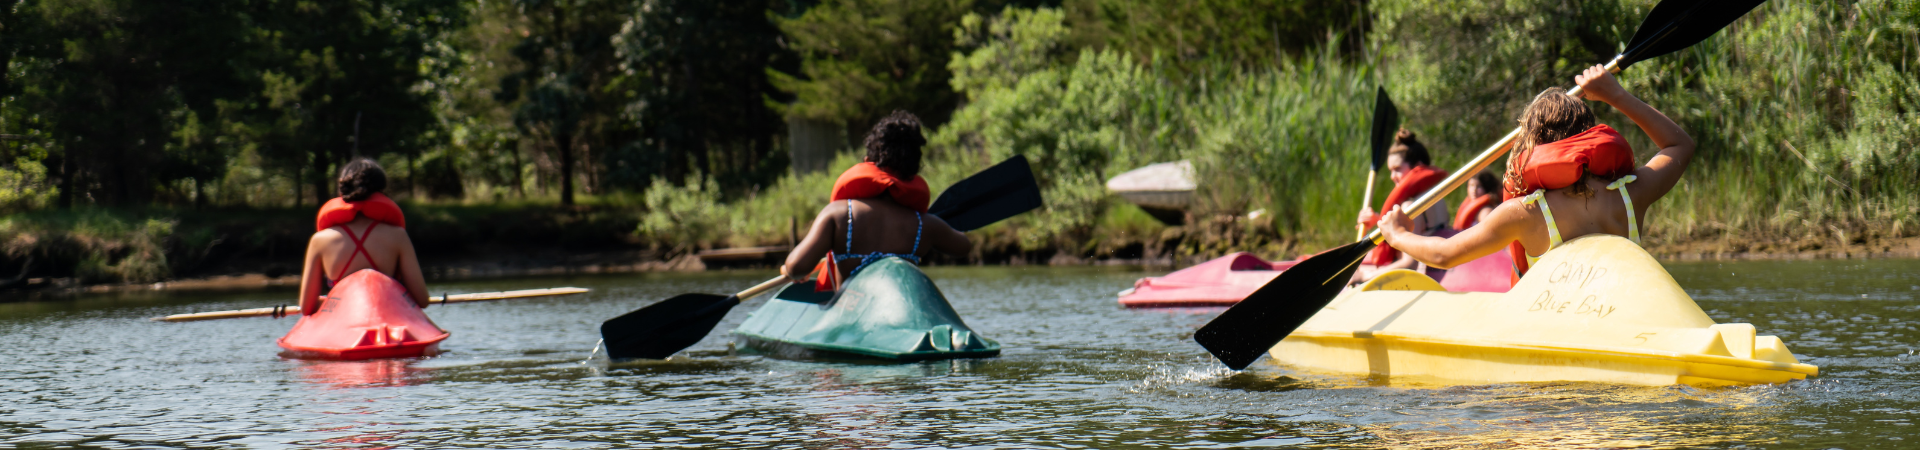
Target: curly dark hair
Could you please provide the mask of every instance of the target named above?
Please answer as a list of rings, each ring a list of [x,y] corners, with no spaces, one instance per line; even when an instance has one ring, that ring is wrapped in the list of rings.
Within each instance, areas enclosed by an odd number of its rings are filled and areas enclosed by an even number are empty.
[[[342,167],[338,180],[338,194],[347,201],[362,201],[376,193],[382,192],[387,186],[387,178],[383,170],[376,161],[366,158],[357,158]]]
[[[913,114],[903,110],[895,110],[875,124],[864,140],[864,146],[867,150],[865,160],[872,163],[894,176],[909,179],[916,177],[921,168],[922,148],[927,142],[921,131],[922,126],[920,120]]]

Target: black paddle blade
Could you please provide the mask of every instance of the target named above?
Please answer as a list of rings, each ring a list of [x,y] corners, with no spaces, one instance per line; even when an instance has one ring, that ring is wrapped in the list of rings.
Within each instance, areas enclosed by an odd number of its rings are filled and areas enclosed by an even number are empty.
[[[1328,251],[1310,258],[1288,269],[1240,302],[1223,312],[1195,333],[1194,339],[1219,360],[1235,371],[1246,368],[1324,307],[1341,292],[1355,272],[1364,256],[1377,246],[1370,239]]]
[[[1016,155],[1007,160],[995,165],[949,187],[935,200],[929,211],[948,223],[953,228],[963,232],[973,230],[1040,207],[1042,203],[1039,186],[1024,155]]]
[[[1714,34],[1766,0],[1667,0],[1657,4],[1643,21],[1628,44],[1618,67],[1623,70],[1634,63],[1680,50],[1699,42]]]
[[[664,359],[698,342],[710,333],[733,306],[740,304],[736,297],[707,294],[683,294],[603,322],[601,332],[609,356],[614,359],[642,358],[651,359]]]
[[[1378,87],[1372,125],[1372,149],[1370,170],[1377,171],[1384,163],[1397,131],[1398,125],[1397,109],[1390,99],[1383,87]]]

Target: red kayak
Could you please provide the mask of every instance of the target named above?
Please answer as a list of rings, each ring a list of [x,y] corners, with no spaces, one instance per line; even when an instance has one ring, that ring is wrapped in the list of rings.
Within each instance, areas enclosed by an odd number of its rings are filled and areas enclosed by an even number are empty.
[[[1119,302],[1127,307],[1223,306],[1235,304],[1299,261],[1268,262],[1247,252],[1237,252],[1162,276],[1137,279],[1133,288],[1120,293]]]
[[[1120,292],[1119,301],[1124,307],[1184,307],[1229,306],[1237,303],[1301,260],[1269,262],[1245,252],[1237,252],[1159,277],[1148,277],[1137,280],[1133,288]],[[1430,269],[1426,272],[1450,291],[1506,292],[1510,287],[1511,259],[1505,251],[1496,253],[1448,270]]]
[[[1429,269],[1428,274],[1436,279],[1448,292],[1508,292],[1512,286],[1513,261],[1510,254],[1503,250],[1440,272],[1439,276],[1434,275],[1435,270]]]
[[[302,316],[288,334],[277,341],[294,358],[311,359],[355,360],[428,356],[438,353],[438,344],[451,334],[436,326],[408,296],[403,285],[378,271],[365,268],[340,280],[331,290],[317,313]]]

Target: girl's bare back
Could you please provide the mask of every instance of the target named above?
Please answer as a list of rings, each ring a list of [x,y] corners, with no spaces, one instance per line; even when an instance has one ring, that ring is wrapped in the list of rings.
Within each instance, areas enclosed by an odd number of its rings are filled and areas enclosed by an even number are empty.
[[[318,252],[327,278],[337,280],[363,269],[373,268],[382,273],[398,279],[394,271],[400,264],[402,248],[411,247],[410,240],[403,229],[373,221],[363,216],[349,223],[329,228],[315,234],[310,243]],[[364,254],[357,253],[350,233],[363,239]]]
[[[1608,182],[1594,177],[1583,179],[1592,195],[1584,197],[1573,194],[1570,188],[1550,190],[1545,193],[1542,199],[1554,213],[1555,224],[1563,240],[1570,240],[1578,237],[1595,234],[1605,234],[1625,237],[1629,235],[1628,216],[1625,203],[1618,191],[1605,189]],[[1528,249],[1548,249],[1550,240],[1545,227],[1536,227],[1520,239]],[[1644,220],[1647,205],[1636,197],[1633,217],[1640,222],[1637,227],[1644,230]],[[1524,205],[1530,220],[1544,224],[1545,216],[1536,205]]]
[[[361,215],[353,221],[316,232],[310,239],[302,283],[302,310],[316,306],[325,284],[320,277],[336,282],[360,270],[373,269],[403,284],[414,302],[424,308],[430,300],[414,249],[404,228],[378,222]],[[360,252],[356,250],[355,237],[360,238]]]

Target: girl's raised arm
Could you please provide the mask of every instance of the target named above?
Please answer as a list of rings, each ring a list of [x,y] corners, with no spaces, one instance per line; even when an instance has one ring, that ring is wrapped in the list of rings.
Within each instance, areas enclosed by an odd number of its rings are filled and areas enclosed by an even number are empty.
[[[1660,151],[1642,167],[1635,169],[1636,181],[1628,185],[1637,209],[1643,210],[1661,198],[1675,186],[1694,155],[1696,143],[1678,124],[1662,113],[1626,91],[1603,66],[1594,65],[1575,78],[1576,83],[1583,87],[1585,98],[1605,102],[1625,114],[1651,138]]]

